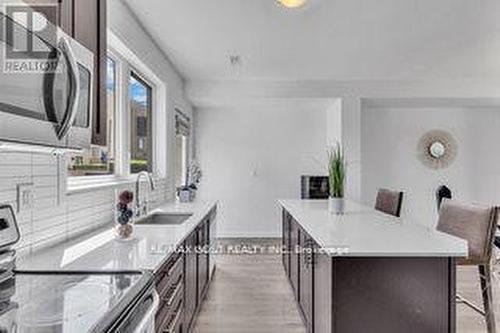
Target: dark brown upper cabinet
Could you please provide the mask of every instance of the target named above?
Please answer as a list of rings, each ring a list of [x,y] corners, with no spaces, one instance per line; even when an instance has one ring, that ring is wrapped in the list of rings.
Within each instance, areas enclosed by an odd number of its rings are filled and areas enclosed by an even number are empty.
[[[73,36],[73,0],[25,0],[25,2],[31,5],[40,5],[35,9],[44,14],[48,21],[62,28],[68,35]],[[53,10],[45,10],[45,6],[57,6],[57,10],[55,14]]]
[[[57,5],[58,9],[58,13],[57,17],[47,16],[48,20],[62,28],[66,33],[74,38],[94,53],[95,59],[93,102],[93,127],[92,144],[103,146],[107,144],[106,139],[107,124],[106,79],[107,43],[106,0],[26,0],[27,3],[35,5],[45,5],[49,4]]]
[[[106,5],[106,0],[73,0],[73,37],[93,52],[95,57],[94,96],[94,114],[93,118],[94,124],[93,130],[92,143],[98,145],[106,145],[107,118],[106,85],[107,38]],[[71,0],[62,0],[66,2]]]

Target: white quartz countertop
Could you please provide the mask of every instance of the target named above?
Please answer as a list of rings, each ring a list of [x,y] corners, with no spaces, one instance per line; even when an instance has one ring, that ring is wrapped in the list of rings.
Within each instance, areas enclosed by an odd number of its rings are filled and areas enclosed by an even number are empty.
[[[25,255],[17,259],[17,269],[24,270],[106,271],[119,270],[157,270],[166,259],[185,239],[198,225],[207,214],[216,206],[217,202],[174,203],[168,203],[150,212],[151,215],[156,212],[175,213],[188,213],[193,214],[188,220],[179,225],[134,225],[134,237],[130,240],[124,241],[116,239],[111,223],[109,227],[100,229],[78,238],[61,243],[35,253]]]
[[[333,215],[328,212],[328,200],[280,200],[279,203],[319,245],[325,252],[333,256],[368,257],[468,257],[468,246],[465,240],[443,233],[415,222],[409,222],[402,218],[398,218],[379,212],[372,208],[347,200],[345,215]]]

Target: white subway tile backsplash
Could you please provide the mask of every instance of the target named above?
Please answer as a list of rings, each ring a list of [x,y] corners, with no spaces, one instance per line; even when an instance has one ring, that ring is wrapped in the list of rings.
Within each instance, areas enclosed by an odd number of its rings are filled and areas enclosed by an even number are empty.
[[[67,214],[67,210],[65,206],[61,205],[62,206],[52,207],[46,207],[39,209],[33,210],[32,213],[33,217],[32,215],[34,221],[44,219],[49,219],[53,217],[61,216],[65,216]]]
[[[2,165],[30,165],[32,160],[32,158],[31,154],[24,153],[10,152],[0,152],[0,160]]]
[[[29,250],[29,249],[33,243],[32,240],[32,234],[21,233],[21,237],[19,241],[16,245],[16,249],[18,252],[24,250]]]
[[[31,175],[22,176],[16,177],[1,177],[1,174],[0,177],[0,191],[11,190],[16,190],[17,188],[17,184],[24,183],[28,183],[32,182],[32,180]]]
[[[34,177],[33,182],[36,188],[37,187],[52,187],[56,188],[57,186],[57,177],[53,176],[36,176],[38,177]]]
[[[26,224],[31,224],[32,222],[32,213],[31,211],[17,212],[17,210],[15,210],[16,214],[16,218],[19,225]],[[14,206],[16,206],[15,204]]]
[[[31,176],[32,172],[32,170],[31,165],[8,165],[10,164],[4,165],[2,160],[1,162],[0,160],[0,178],[22,177]]]
[[[19,251],[33,251],[96,229],[106,225],[113,225],[116,197],[117,193],[126,189],[133,190],[133,185],[121,185],[89,192],[75,193],[64,197],[62,202],[58,204],[58,179],[65,181],[66,171],[59,169],[60,173],[58,177],[58,162],[57,157],[49,154],[6,152],[0,152],[0,204],[12,204],[15,210],[22,238],[15,248]],[[150,209],[154,209],[165,201],[174,199],[174,189],[173,180],[165,179],[158,179],[156,183],[156,191],[150,192],[147,184],[143,184],[141,189],[144,196],[148,198]],[[17,213],[17,184],[30,182],[34,183],[34,209]]]
[[[34,202],[34,206],[33,210],[38,210],[43,209],[56,207],[57,205],[57,198],[55,197],[36,197],[35,195]]]
[[[33,220],[32,225],[32,229],[34,233],[38,233],[43,231],[44,230],[48,229],[62,225],[64,226],[66,225],[68,220],[66,215],[60,215],[58,216],[36,220]]]
[[[56,166],[57,164],[57,158],[55,155],[47,154],[41,154],[33,153],[32,156],[32,161],[33,165],[49,165]]]
[[[63,234],[52,235],[48,238],[36,240],[32,239],[29,240],[29,245],[23,250],[28,250],[32,252],[41,249],[51,246],[64,241],[68,239],[66,233],[61,233]]]
[[[66,227],[65,223],[57,225],[48,227],[40,229],[37,231],[32,233],[32,239],[33,243],[36,243],[49,240],[51,238],[57,237],[58,238],[64,238],[66,235]]]
[[[29,235],[33,233],[32,224],[30,223],[23,223],[18,225],[20,233],[25,235]]]
[[[17,190],[15,189],[7,189],[1,192],[0,193],[0,202],[5,203],[9,203],[16,200],[17,196]]]
[[[38,187],[40,186],[35,186],[34,189],[34,196],[37,200],[48,199],[52,199],[56,197],[57,195],[57,189],[56,187],[48,186]]]
[[[52,165],[47,164],[45,165],[33,165],[32,167],[33,177],[42,176],[50,176],[57,177],[58,173],[57,166],[56,164]]]

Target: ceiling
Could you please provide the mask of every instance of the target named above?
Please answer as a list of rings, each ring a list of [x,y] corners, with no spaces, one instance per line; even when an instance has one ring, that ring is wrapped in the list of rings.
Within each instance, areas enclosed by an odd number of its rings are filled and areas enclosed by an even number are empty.
[[[285,10],[271,0],[124,0],[185,78],[190,80],[211,79],[246,79],[301,80],[312,79],[345,80],[410,79],[500,78],[500,0],[311,0],[306,8],[298,10]],[[241,55],[241,65],[232,66],[228,58],[232,55]]]

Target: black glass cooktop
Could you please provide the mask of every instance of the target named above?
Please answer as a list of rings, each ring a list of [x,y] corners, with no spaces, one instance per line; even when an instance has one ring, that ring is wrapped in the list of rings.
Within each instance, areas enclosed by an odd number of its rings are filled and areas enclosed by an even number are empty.
[[[145,287],[150,279],[142,273],[122,273],[118,274],[86,273],[36,273],[17,273],[11,278],[0,284],[0,333],[57,333],[92,332],[101,331],[105,321],[109,321],[125,310]]]

